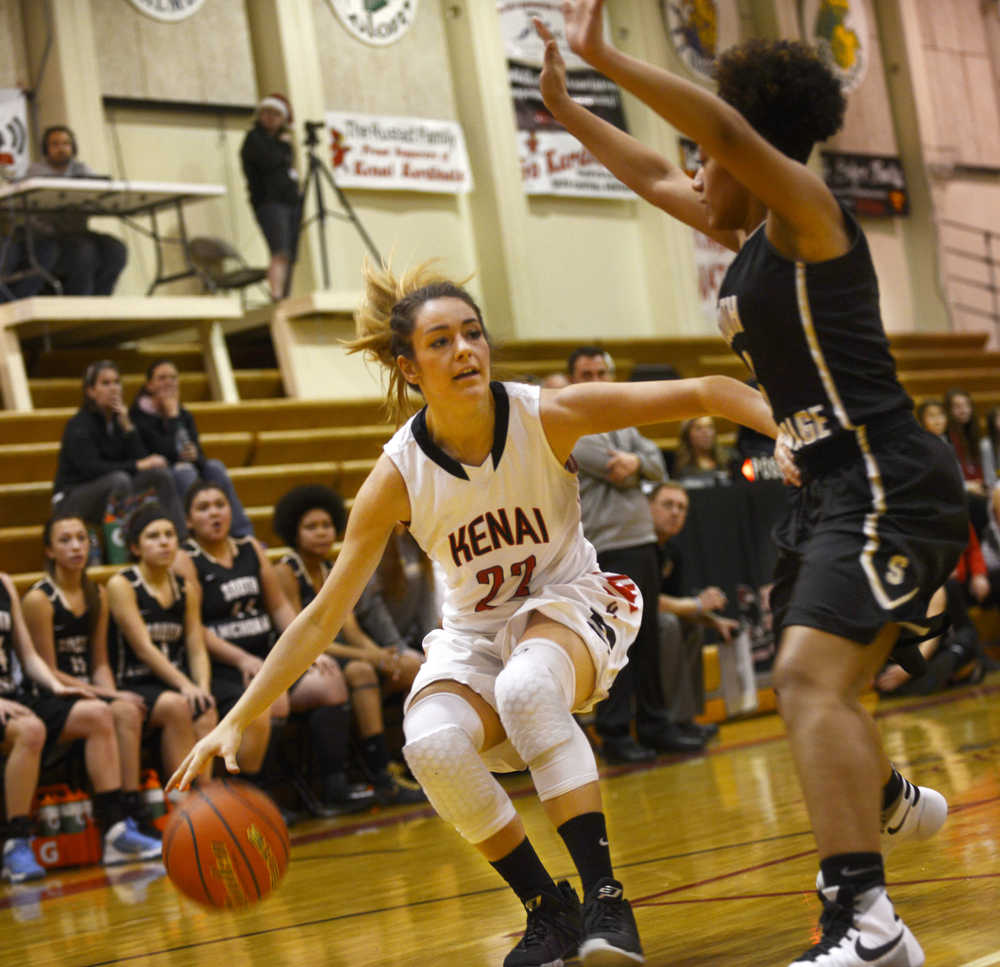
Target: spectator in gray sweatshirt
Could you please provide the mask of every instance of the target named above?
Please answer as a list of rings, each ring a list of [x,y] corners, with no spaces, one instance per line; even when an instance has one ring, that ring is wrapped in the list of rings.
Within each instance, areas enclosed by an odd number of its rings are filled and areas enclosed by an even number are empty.
[[[579,471],[582,524],[585,536],[594,545],[601,570],[625,574],[637,584],[645,600],[642,622],[637,638],[630,649],[628,665],[619,673],[607,699],[596,707],[595,725],[604,758],[613,762],[636,762],[650,760],[658,752],[697,752],[705,745],[703,737],[683,733],[670,719],[662,696],[657,602],[660,582],[656,538],[648,503],[641,488],[642,481],[659,482],[666,478],[665,464],[656,444],[640,435],[634,427],[580,438],[572,453]],[[570,355],[567,368],[571,383],[614,379],[614,365],[609,355],[596,346],[580,346]],[[630,733],[635,700],[636,741]]]

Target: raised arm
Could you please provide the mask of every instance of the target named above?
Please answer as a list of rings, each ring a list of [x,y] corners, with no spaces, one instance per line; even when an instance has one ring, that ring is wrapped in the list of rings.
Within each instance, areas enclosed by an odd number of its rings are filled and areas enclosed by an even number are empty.
[[[841,225],[839,206],[822,180],[804,165],[782,153],[758,134],[736,109],[702,87],[679,76],[624,54],[605,41],[601,16],[603,0],[571,0],[564,5],[567,39],[572,50],[615,83],[632,93],[679,131],[698,143],[704,153],[712,157],[757,198],[803,236]]]
[[[593,382],[576,384],[557,390],[542,390],[540,409],[543,426],[556,457],[562,462],[568,457],[580,436],[624,428],[707,415],[720,416],[775,438],[779,430],[772,417],[770,407],[761,393],[730,377],[715,375],[691,379],[630,383]]]
[[[379,562],[388,539],[397,521],[409,519],[409,501],[404,482],[391,461],[383,455],[361,488],[354,503],[341,550],[330,575],[312,602],[296,616],[271,650],[260,671],[253,679],[241,698],[218,726],[195,746],[169,781],[168,788],[185,789],[214,755],[222,755],[230,772],[238,771],[236,755],[244,728],[273,704],[328,646],[356,602]]]
[[[536,29],[546,44],[543,68],[540,78],[540,89],[545,105],[560,124],[583,144],[609,170],[622,182],[647,201],[683,222],[712,237],[730,249],[738,250],[739,238],[736,232],[712,229],[690,178],[680,167],[629,134],[594,114],[570,97],[566,82],[566,69],[556,41],[542,22],[535,19]]]

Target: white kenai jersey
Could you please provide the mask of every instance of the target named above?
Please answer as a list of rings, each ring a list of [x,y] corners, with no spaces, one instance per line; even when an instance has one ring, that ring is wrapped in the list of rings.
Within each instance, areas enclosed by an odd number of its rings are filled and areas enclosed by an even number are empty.
[[[430,438],[424,409],[412,417],[383,448],[403,477],[411,500],[411,534],[447,577],[442,614],[443,628],[493,637],[528,597],[536,595],[547,585],[571,583],[584,574],[599,570],[595,551],[582,532],[577,474],[558,462],[549,445],[539,418],[540,388],[526,384],[492,382],[491,387],[495,401],[495,434],[491,455],[478,467],[461,464],[442,451]]]

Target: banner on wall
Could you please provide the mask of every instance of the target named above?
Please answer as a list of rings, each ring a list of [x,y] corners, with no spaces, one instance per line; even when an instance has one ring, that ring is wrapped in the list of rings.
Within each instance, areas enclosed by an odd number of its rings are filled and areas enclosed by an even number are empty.
[[[203,6],[205,0],[131,0],[132,5],[151,18],[166,22],[176,22],[191,16]]]
[[[26,99],[23,92],[16,88],[0,88],[0,175],[11,180],[23,177],[30,162],[27,132],[27,120]]]
[[[857,88],[865,78],[869,57],[868,53],[869,33],[865,0],[802,0],[800,9],[804,39],[817,47],[822,57],[838,79],[844,92],[849,93]]]
[[[326,114],[330,166],[340,187],[382,190],[404,190],[456,194],[467,193],[473,186],[471,170],[461,127],[458,122],[331,111]]]
[[[837,199],[860,216],[896,216],[909,214],[909,201],[904,172],[900,159],[896,157],[828,151],[821,151],[824,180]]]
[[[508,65],[509,82],[515,111],[519,155],[525,192],[531,195],[553,195],[583,197],[631,198],[635,195],[611,174],[594,156],[556,122],[542,101],[538,83],[545,48],[535,31],[531,18],[537,17],[544,22],[557,40],[567,66],[567,86],[573,98],[597,115],[623,130],[627,130],[620,91],[615,84],[588,66],[567,47],[561,3],[556,0],[526,3],[513,0],[498,0],[497,4]]]
[[[702,316],[708,328],[713,329],[717,326],[718,317],[717,302],[720,285],[727,269],[735,256],[735,253],[707,235],[692,228],[695,263],[698,276],[699,303],[702,311]],[[680,163],[682,168],[690,177],[694,176],[700,164],[700,157],[698,148],[694,141],[681,137],[679,141]]]

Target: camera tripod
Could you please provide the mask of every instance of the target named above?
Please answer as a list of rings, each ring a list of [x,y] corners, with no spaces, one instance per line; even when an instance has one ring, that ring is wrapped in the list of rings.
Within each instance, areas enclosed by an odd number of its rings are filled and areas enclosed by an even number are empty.
[[[299,228],[299,234],[311,223],[318,222],[324,289],[330,288],[330,278],[325,223],[328,217],[338,218],[352,222],[369,251],[380,265],[382,260],[380,254],[336,180],[331,170],[315,152],[319,142],[318,132],[324,123],[305,121],[306,135],[305,144],[308,163],[307,175],[302,190],[302,209]],[[337,197],[343,212],[332,211],[327,208],[323,191],[324,179]],[[305,210],[311,188],[314,194],[316,210],[309,218],[305,218]]]

